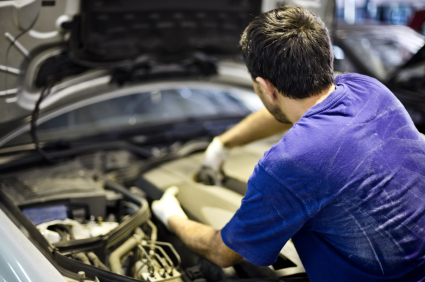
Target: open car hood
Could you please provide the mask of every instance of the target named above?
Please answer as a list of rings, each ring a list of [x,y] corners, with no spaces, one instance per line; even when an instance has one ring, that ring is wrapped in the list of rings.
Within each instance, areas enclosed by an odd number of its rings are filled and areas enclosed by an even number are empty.
[[[144,78],[165,79],[164,69],[170,73],[168,77],[174,75],[173,71],[178,74],[181,68],[186,76],[200,75],[198,69],[202,70],[204,77],[220,73],[220,66],[216,66],[221,59],[240,57],[238,43],[240,35],[251,20],[262,11],[267,11],[281,5],[292,5],[301,6],[311,10],[323,19],[330,30],[332,30],[335,0],[293,0],[289,1],[269,0],[183,0],[179,1],[167,0],[156,1],[136,0],[107,1],[103,0],[70,0],[56,1],[25,0],[21,1],[0,1],[0,34],[5,34],[0,41],[0,124],[15,127],[10,122],[22,121],[30,116],[43,88],[46,86],[49,75],[55,74],[58,78],[52,89],[51,93],[40,106],[41,111],[77,101],[77,90],[107,86],[118,69],[127,71],[118,75],[118,80],[127,78],[129,72],[134,72],[135,67]],[[145,76],[146,69],[153,76]]]
[[[72,23],[71,42],[71,50],[75,59],[82,63],[116,66],[130,64],[139,57],[148,55],[161,56],[171,55],[184,56],[191,52],[201,51],[206,54],[229,54],[236,55],[240,53],[238,46],[239,36],[255,15],[259,14],[261,10],[261,2],[256,0],[246,0],[242,1],[226,0],[203,1],[193,0],[176,1],[172,0],[152,1],[141,1],[137,0],[115,1],[98,0],[94,1],[82,0],[80,15],[75,17]]]
[[[186,56],[191,52],[201,51],[206,54],[213,54],[240,55],[238,44],[241,34],[251,20],[263,10],[268,10],[282,5],[281,1],[237,0],[217,0],[211,1],[183,0],[141,1],[137,0],[115,1],[98,0],[94,1],[82,0],[80,15],[74,18],[71,36],[71,48],[74,58],[84,64],[95,65],[121,65],[130,64],[141,56],[151,55],[165,57],[169,59],[177,56]],[[334,1],[318,1],[292,0],[284,4],[290,6],[301,6],[311,10],[323,19],[328,27],[332,26],[334,11]]]

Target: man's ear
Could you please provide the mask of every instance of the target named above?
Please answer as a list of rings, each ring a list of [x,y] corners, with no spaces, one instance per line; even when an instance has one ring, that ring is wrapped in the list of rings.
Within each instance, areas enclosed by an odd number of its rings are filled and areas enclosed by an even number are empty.
[[[261,86],[264,91],[264,95],[265,94],[267,99],[271,102],[273,102],[277,99],[276,93],[277,95],[276,90],[273,84],[267,79],[265,79],[261,77],[257,77],[256,80]]]

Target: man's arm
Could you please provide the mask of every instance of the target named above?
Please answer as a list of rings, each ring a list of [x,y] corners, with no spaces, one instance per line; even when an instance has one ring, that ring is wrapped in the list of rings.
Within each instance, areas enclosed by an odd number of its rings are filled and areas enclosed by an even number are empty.
[[[178,188],[174,186],[166,190],[160,200],[154,201],[152,204],[152,210],[157,217],[166,225],[169,230],[174,231],[184,244],[197,253],[221,267],[227,267],[236,263],[243,258],[224,244],[221,237],[221,232],[212,227],[189,220],[184,212],[175,196],[178,192]]]
[[[251,114],[244,119],[239,123],[218,137],[215,137],[208,147],[205,153],[201,168],[197,175],[198,181],[208,184],[221,185],[224,178],[222,170],[223,162],[227,159],[228,149],[235,147],[244,145],[257,140],[262,139],[292,128],[292,124],[285,124],[278,122],[265,108],[252,114]]]
[[[217,230],[212,227],[189,220],[178,215],[172,215],[168,220],[168,224],[171,230],[175,232],[176,234],[183,242],[187,246],[195,252],[219,266],[223,268],[231,266],[240,261],[242,257],[231,249],[226,246],[222,240],[221,231]]]
[[[279,122],[270,114],[266,108],[263,109],[251,114],[244,119],[239,123],[230,129],[226,132],[219,136],[219,139],[225,148],[231,148],[247,144],[251,142],[265,138],[284,131],[290,129],[292,126],[292,124],[284,124]]]

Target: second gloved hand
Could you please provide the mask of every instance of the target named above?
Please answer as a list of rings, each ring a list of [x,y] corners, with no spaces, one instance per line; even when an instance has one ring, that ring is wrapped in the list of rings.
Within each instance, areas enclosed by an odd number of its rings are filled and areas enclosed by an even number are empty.
[[[168,224],[168,219],[173,215],[177,215],[187,219],[188,218],[182,209],[179,202],[176,197],[179,191],[178,187],[172,186],[166,190],[160,200],[154,201],[152,204],[152,210],[155,215],[162,221],[167,228],[171,231],[171,230]]]
[[[201,169],[197,175],[198,181],[211,185],[221,185],[224,178],[223,172],[222,171],[222,167],[224,162],[227,158],[229,149],[225,148],[221,142],[218,137],[215,137],[208,147],[204,154],[204,158]]]

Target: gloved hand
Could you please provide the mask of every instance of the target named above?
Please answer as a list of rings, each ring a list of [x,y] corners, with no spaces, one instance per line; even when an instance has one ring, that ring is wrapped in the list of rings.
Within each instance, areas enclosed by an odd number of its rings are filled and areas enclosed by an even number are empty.
[[[167,228],[171,231],[171,230],[168,224],[168,219],[173,215],[178,215],[184,218],[188,218],[182,209],[179,202],[175,196],[178,194],[179,190],[177,186],[173,186],[166,189],[164,193],[160,200],[157,200],[152,203],[152,210],[155,215],[162,221]]]
[[[211,185],[221,185],[224,178],[224,173],[223,175],[222,167],[224,162],[227,158],[229,149],[225,148],[221,142],[218,137],[215,137],[206,150],[204,155],[204,159],[200,170],[197,175],[198,181]]]

